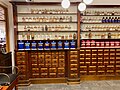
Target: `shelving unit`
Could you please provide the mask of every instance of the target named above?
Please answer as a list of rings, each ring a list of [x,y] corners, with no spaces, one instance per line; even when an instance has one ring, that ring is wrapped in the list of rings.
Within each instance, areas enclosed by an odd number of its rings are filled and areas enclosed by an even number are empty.
[[[119,42],[120,36],[119,31],[120,33],[120,28],[118,27],[120,27],[119,23],[120,19],[119,20],[120,16],[120,11],[118,10],[118,6],[117,8],[113,6],[113,7],[106,6],[105,8],[100,6],[94,6],[92,7],[93,6],[89,7],[83,12],[81,12],[81,26],[80,39],[81,47],[92,47],[90,48],[102,47],[106,48],[107,46],[107,48],[112,46],[113,47],[118,47],[120,46]],[[105,44],[108,42],[109,46]],[[117,45],[114,43],[118,43],[119,45],[115,46]],[[89,44],[94,44],[93,46]],[[100,44],[103,43],[102,45]]]

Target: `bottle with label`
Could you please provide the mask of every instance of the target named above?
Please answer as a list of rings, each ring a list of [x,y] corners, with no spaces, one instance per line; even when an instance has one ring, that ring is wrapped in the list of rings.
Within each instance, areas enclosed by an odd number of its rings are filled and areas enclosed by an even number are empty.
[[[108,33],[108,39],[111,39],[111,33]]]
[[[50,44],[47,40],[45,43],[45,48],[43,49],[48,50],[50,49]]]
[[[38,50],[43,50],[43,42],[39,41],[41,42],[38,42]]]
[[[58,44],[58,49],[63,49],[63,46],[61,41],[59,41]]]
[[[56,42],[54,41],[52,42],[51,43],[51,49],[56,49]]]
[[[69,49],[69,42],[67,41],[65,42],[64,43],[64,49]]]
[[[18,50],[24,50],[24,42],[22,42],[22,40],[18,42]]]
[[[31,48],[32,50],[36,50],[37,48],[37,44],[34,40],[31,44]]]
[[[74,40],[73,39],[70,43],[70,49],[75,49],[75,46],[76,44]]]
[[[102,18],[102,23],[105,23],[105,17]]]
[[[25,50],[30,50],[30,42],[28,41],[26,42],[25,43]]]

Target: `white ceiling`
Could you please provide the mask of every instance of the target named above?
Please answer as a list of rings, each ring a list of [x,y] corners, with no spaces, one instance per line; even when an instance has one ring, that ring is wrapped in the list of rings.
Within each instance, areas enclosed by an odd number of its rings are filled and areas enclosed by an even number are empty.
[[[93,3],[90,5],[120,5],[120,0],[93,0]],[[63,0],[34,0],[34,2],[61,2]],[[9,3],[9,1],[27,1],[25,0],[0,0],[0,2],[3,1],[1,2]],[[70,2],[81,2],[83,0],[70,0]]]

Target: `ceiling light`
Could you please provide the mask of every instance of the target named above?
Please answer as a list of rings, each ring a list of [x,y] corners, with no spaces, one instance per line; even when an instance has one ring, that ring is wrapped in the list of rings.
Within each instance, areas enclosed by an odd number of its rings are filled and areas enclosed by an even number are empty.
[[[84,11],[86,8],[86,4],[84,3],[80,3],[78,6],[79,11]]]
[[[86,4],[90,4],[94,1],[92,0],[84,0],[82,1]]]
[[[68,0],[63,0],[61,3],[62,7],[66,9],[69,8],[70,4],[70,1]]]

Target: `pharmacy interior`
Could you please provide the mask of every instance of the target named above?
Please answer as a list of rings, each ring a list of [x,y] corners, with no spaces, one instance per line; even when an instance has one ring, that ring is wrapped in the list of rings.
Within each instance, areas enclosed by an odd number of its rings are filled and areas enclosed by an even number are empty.
[[[11,1],[12,7],[13,7],[14,29],[15,57],[15,65],[18,66],[21,72],[19,79],[19,85],[28,85],[31,83],[69,83],[67,84],[74,83],[80,83],[81,80],[97,80],[116,79],[120,79],[120,40],[120,35],[119,30],[120,32],[120,14],[119,5],[89,5],[89,2],[85,3],[89,0],[83,0],[82,2],[70,2],[64,6],[64,2],[70,0],[63,0],[61,5],[61,2],[35,2],[31,1],[25,2],[21,2]],[[66,7],[69,6],[69,8]]]

